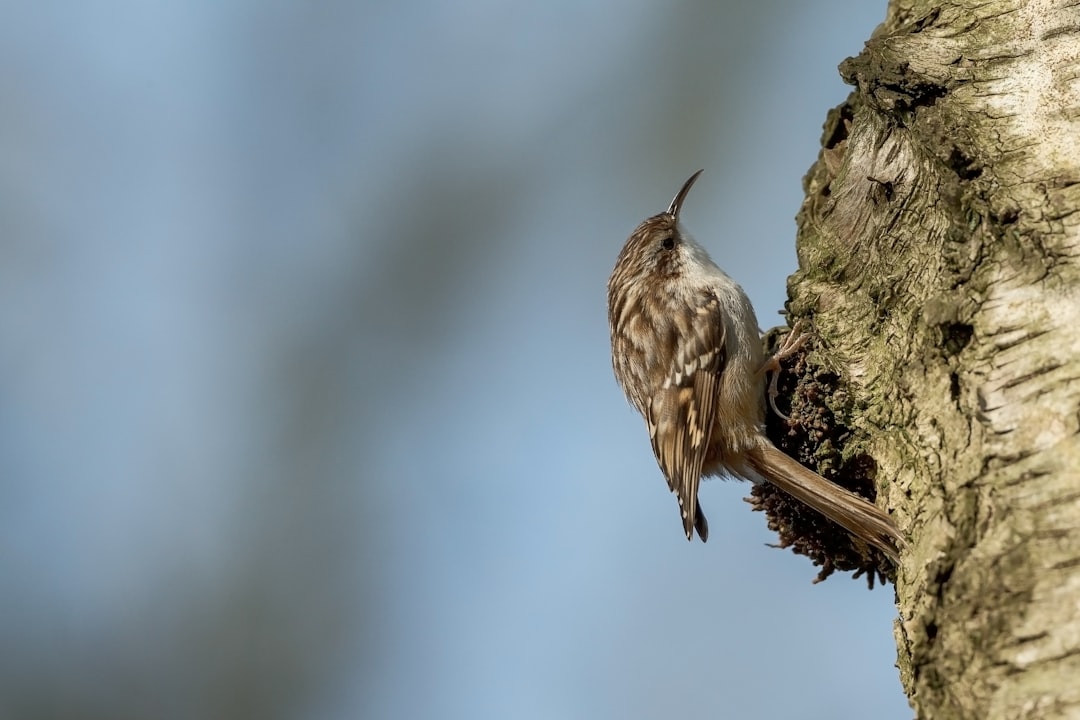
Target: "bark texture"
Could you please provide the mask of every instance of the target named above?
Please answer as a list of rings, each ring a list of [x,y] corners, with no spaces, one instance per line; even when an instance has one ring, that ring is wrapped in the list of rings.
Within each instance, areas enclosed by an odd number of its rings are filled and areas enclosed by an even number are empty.
[[[1057,0],[949,3],[893,0],[887,17],[858,57],[845,61],[840,72],[856,90],[827,120],[822,153],[805,180],[806,199],[799,217],[800,271],[791,279],[791,316],[812,318],[818,339],[814,360],[835,369],[843,382],[845,417],[855,418],[848,452],[869,455],[876,467],[879,505],[890,507],[912,542],[896,580],[900,613],[896,628],[902,681],[919,718],[1080,718],[1080,2]]]

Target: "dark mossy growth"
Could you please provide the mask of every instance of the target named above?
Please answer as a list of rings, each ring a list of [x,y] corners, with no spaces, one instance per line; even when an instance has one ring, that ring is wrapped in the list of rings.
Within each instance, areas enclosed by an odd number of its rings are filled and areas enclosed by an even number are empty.
[[[813,348],[811,341],[784,362],[778,383],[777,407],[789,416],[788,421],[768,409],[766,427],[767,435],[777,447],[810,469],[873,502],[875,498],[876,463],[869,455],[843,452],[852,434],[831,408],[847,406],[838,376],[807,361],[807,353]],[[777,546],[807,556],[821,570],[814,582],[820,582],[837,571],[853,572],[855,578],[865,575],[871,589],[877,580],[883,583],[894,578],[895,569],[886,555],[854,538],[843,528],[768,483],[756,484],[748,500],[755,510],[765,512],[769,527],[780,535]],[[780,334],[774,331],[766,336],[767,351],[772,353]]]

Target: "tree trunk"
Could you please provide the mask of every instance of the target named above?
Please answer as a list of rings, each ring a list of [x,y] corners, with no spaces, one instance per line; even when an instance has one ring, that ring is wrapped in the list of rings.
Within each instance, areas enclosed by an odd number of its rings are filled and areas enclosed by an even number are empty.
[[[887,19],[859,56],[842,63],[841,74],[857,89],[826,121],[822,153],[805,180],[806,199],[799,216],[800,269],[791,280],[791,316],[812,318],[818,345],[813,358],[838,370],[847,402],[858,410],[848,451],[868,454],[876,465],[879,505],[891,508],[911,542],[896,581],[900,615],[896,627],[902,681],[919,718],[1080,718],[1080,211],[1080,2],[1064,0],[942,3],[892,0]]]

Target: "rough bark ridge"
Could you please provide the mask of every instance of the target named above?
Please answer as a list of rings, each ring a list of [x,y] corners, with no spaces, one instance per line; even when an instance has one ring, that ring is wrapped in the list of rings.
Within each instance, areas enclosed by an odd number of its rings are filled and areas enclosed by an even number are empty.
[[[799,216],[800,271],[791,279],[791,316],[813,318],[819,341],[815,359],[839,371],[849,403],[844,416],[858,418],[849,452],[867,453],[876,463],[880,505],[891,507],[913,543],[896,581],[900,615],[896,628],[902,681],[920,718],[1080,718],[1080,212],[1080,2],[1059,0],[947,3],[893,0],[887,18],[859,56],[843,63],[841,73],[857,89],[827,120],[821,156],[805,180],[806,199]]]

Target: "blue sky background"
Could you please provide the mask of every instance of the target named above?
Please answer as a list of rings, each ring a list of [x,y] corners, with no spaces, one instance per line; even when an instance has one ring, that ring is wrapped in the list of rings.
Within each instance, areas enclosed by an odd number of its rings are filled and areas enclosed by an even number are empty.
[[[47,0],[0,10],[0,611],[0,717],[322,718],[911,718],[894,666],[893,593],[839,575],[816,587],[808,561],[766,546],[774,538],[744,502],[747,485],[713,480],[702,489],[712,540],[688,545],[640,420],[623,400],[610,372],[604,293],[607,276],[625,237],[641,219],[661,210],[692,171],[707,168],[684,208],[685,223],[754,300],[763,329],[779,323],[787,276],[795,269],[794,220],[827,110],[847,96],[835,66],[859,50],[885,12],[884,1],[736,2],[457,3],[315,2],[64,3]]]

